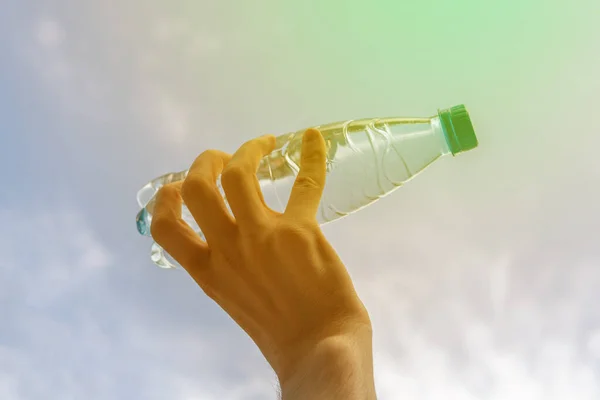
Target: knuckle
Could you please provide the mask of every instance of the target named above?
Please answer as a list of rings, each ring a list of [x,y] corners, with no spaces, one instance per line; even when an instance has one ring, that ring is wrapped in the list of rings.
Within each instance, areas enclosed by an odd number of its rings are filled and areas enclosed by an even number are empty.
[[[170,199],[177,196],[178,194],[178,190],[176,186],[172,184],[168,184],[163,186],[158,190],[157,197],[165,197]]]
[[[194,196],[201,196],[211,189],[211,187],[214,185],[208,177],[199,177],[195,176],[186,178],[182,186],[181,193],[182,197],[184,200]]]
[[[237,184],[242,181],[245,177],[246,173],[246,169],[244,165],[237,163],[239,164],[235,164],[226,166],[222,173],[221,180],[224,185],[228,185]]]
[[[313,177],[306,175],[299,175],[296,179],[296,185],[303,188],[312,189],[320,189],[321,185]]]
[[[167,234],[168,236],[173,229],[173,223],[170,219],[160,216],[155,216],[152,220],[150,229],[152,237],[159,243],[164,239]]]
[[[310,236],[310,232],[306,228],[305,226],[297,223],[292,224],[290,223],[283,223],[285,224],[280,224],[276,231],[276,235],[280,240],[285,241],[304,241]]]
[[[214,149],[209,149],[202,152],[201,155],[203,157],[211,158],[218,157],[222,154],[221,151]]]
[[[205,158],[210,160],[217,159],[226,159],[227,157],[226,153],[223,152],[219,150],[213,149],[210,149],[203,151],[198,158]]]
[[[260,137],[258,137],[248,140],[242,144],[240,148],[246,150],[248,150],[248,148],[252,148],[258,144],[259,144],[261,139]]]
[[[183,253],[179,256],[182,258],[182,262],[189,266],[194,266],[201,270],[206,268],[206,259],[204,249],[196,245],[193,245],[186,249],[185,253]]]

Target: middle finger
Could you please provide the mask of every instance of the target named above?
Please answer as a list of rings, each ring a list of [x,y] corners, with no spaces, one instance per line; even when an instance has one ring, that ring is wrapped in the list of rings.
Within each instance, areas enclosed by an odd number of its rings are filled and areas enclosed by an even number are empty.
[[[268,213],[268,209],[265,205],[263,197],[256,174],[261,160],[273,150],[275,146],[275,137],[271,135],[266,135],[247,142],[234,154],[231,160],[224,169],[222,176],[222,184],[228,200],[229,204],[238,224],[243,224],[247,223],[254,224],[267,217]]]

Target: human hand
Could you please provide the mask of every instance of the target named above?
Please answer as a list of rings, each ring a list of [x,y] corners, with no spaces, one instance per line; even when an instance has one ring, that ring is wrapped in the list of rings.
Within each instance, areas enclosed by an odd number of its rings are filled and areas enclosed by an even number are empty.
[[[194,162],[184,182],[164,186],[157,195],[151,229],[154,240],[180,263],[210,298],[222,307],[255,342],[282,382],[288,379],[303,356],[328,339],[371,330],[369,316],[355,289],[344,265],[321,231],[316,216],[326,179],[326,145],[319,131],[312,129],[304,133],[300,170],[284,213],[275,212],[265,205],[256,174],[261,159],[274,149],[275,137],[266,136],[246,142],[233,156],[214,150],[205,151]],[[205,243],[181,218],[182,199],[207,239]],[[219,176],[233,215],[228,210],[215,182]]]

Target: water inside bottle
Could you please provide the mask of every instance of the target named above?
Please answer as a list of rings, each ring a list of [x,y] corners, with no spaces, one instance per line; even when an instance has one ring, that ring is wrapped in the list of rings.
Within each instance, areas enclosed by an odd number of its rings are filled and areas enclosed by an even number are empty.
[[[430,118],[398,118],[354,120],[318,126],[327,144],[327,180],[316,219],[322,224],[341,218],[361,209],[398,188],[440,157],[449,152],[438,117]],[[262,160],[256,173],[266,204],[276,211],[283,212],[287,203],[300,166],[303,131],[277,137],[276,149]],[[138,194],[138,202],[141,208],[136,219],[137,229],[143,235],[150,236],[150,229],[154,196],[159,189],[166,184],[185,179],[187,171],[162,175],[143,187]],[[154,242],[151,251],[153,261],[160,267],[173,268],[177,263],[166,258],[166,253]],[[184,204],[181,217],[203,238],[201,230]],[[219,180],[216,185],[224,196]]]

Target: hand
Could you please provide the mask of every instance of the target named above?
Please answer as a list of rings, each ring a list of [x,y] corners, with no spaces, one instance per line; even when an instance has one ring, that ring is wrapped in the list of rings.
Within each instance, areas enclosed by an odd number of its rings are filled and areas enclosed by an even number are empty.
[[[275,212],[265,205],[256,174],[261,159],[275,148],[274,136],[266,136],[246,142],[233,156],[214,150],[205,151],[195,160],[184,182],[163,187],[157,195],[151,231],[156,242],[181,264],[209,297],[219,304],[255,342],[282,382],[287,381],[302,358],[325,341],[371,329],[369,316],[354,287],[345,267],[320,230],[316,217],[326,178],[326,145],[320,132],[313,129],[304,133],[300,170],[284,213]],[[206,243],[181,219],[182,198],[207,239]],[[229,213],[215,183],[219,175],[233,215]]]

